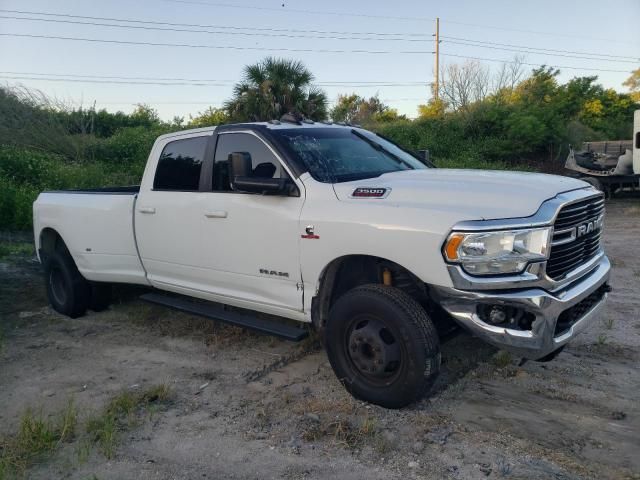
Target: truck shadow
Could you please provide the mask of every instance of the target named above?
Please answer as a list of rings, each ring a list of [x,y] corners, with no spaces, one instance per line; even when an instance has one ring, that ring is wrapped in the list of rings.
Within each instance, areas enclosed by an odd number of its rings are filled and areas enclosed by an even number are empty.
[[[437,394],[455,386],[459,382],[470,372],[475,369],[481,364],[489,362],[498,350],[497,348],[483,342],[479,341],[466,332],[460,331],[453,337],[444,341],[441,346],[442,361],[440,374],[432,390],[432,394]]]
[[[141,310],[136,314],[138,323],[150,328],[158,328],[174,336],[189,336],[195,334],[209,335],[215,332],[221,333],[227,330],[235,331],[236,344],[242,340],[256,339],[256,337],[268,338],[268,342],[294,346],[296,345],[276,338],[268,337],[246,330],[222,324],[216,321],[194,316],[187,314],[174,315],[171,310],[165,307],[148,304],[139,299],[140,296],[154,290],[147,288],[128,285],[119,285],[114,287],[114,305],[120,305],[125,308],[137,308]],[[440,393],[455,385],[471,371],[475,369],[481,364],[489,362],[498,349],[483,342],[479,341],[463,330],[459,330],[442,340],[441,350],[442,360],[440,374],[433,389],[433,393]],[[309,350],[314,351],[321,349],[320,342],[317,347]],[[301,360],[296,357],[292,361]],[[295,347],[291,351],[298,351]]]

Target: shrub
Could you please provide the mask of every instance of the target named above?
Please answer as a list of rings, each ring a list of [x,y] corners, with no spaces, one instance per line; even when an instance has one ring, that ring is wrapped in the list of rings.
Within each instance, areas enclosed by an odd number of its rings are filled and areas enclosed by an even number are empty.
[[[143,169],[154,141],[160,135],[167,133],[173,129],[166,126],[159,125],[151,128],[139,127],[123,128],[119,130],[110,138],[97,140],[90,151],[94,159],[116,165],[126,165],[136,168],[141,173]]]
[[[126,165],[114,165],[102,162],[69,162],[59,155],[10,146],[0,146],[0,229],[30,229],[32,225],[32,205],[41,191],[47,190],[93,188],[106,186],[138,184],[145,164],[130,167]]]

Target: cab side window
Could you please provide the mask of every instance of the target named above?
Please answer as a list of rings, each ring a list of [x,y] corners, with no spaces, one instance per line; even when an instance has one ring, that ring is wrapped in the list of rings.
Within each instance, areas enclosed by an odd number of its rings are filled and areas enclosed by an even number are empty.
[[[277,159],[262,140],[253,135],[246,133],[228,133],[224,134],[220,134],[217,143],[213,172],[213,191],[231,191],[229,171],[229,154],[236,152],[246,152],[251,155],[252,163],[252,176],[266,178],[280,178],[286,175]]]
[[[156,170],[153,187],[154,190],[177,191],[198,191],[202,165],[209,136],[197,137],[173,141],[167,144],[164,148],[160,156]]]

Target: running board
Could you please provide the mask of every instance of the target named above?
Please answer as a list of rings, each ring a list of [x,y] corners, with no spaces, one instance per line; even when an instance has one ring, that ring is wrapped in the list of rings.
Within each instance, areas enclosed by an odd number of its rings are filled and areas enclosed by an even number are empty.
[[[298,342],[308,336],[308,330],[284,324],[274,320],[268,319],[262,319],[249,315],[233,311],[226,311],[221,304],[205,303],[199,303],[175,296],[166,295],[155,293],[143,294],[140,298],[144,301],[165,306],[180,311],[204,317],[262,333],[282,338],[289,341]]]

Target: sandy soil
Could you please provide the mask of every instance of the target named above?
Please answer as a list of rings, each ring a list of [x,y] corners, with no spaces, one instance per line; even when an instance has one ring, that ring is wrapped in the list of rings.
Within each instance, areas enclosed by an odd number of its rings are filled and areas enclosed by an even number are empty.
[[[409,408],[394,412],[353,400],[335,379],[325,354],[312,339],[297,345],[144,304],[137,299],[138,289],[119,289],[118,301],[107,311],[71,320],[48,309],[37,262],[25,255],[0,259],[0,312],[4,337],[0,358],[0,435],[10,435],[18,428],[19,416],[28,405],[54,414],[72,397],[83,415],[99,409],[120,392],[166,382],[174,395],[168,408],[123,434],[114,459],[108,461],[96,448],[82,460],[70,444],[28,471],[29,478],[116,479],[234,479],[415,478],[640,479],[640,372],[638,368],[640,357],[640,201],[629,199],[609,202],[605,245],[614,266],[610,299],[604,318],[577,339],[552,363],[519,363],[519,359],[507,357],[463,334],[443,346],[443,373],[433,396]]]

